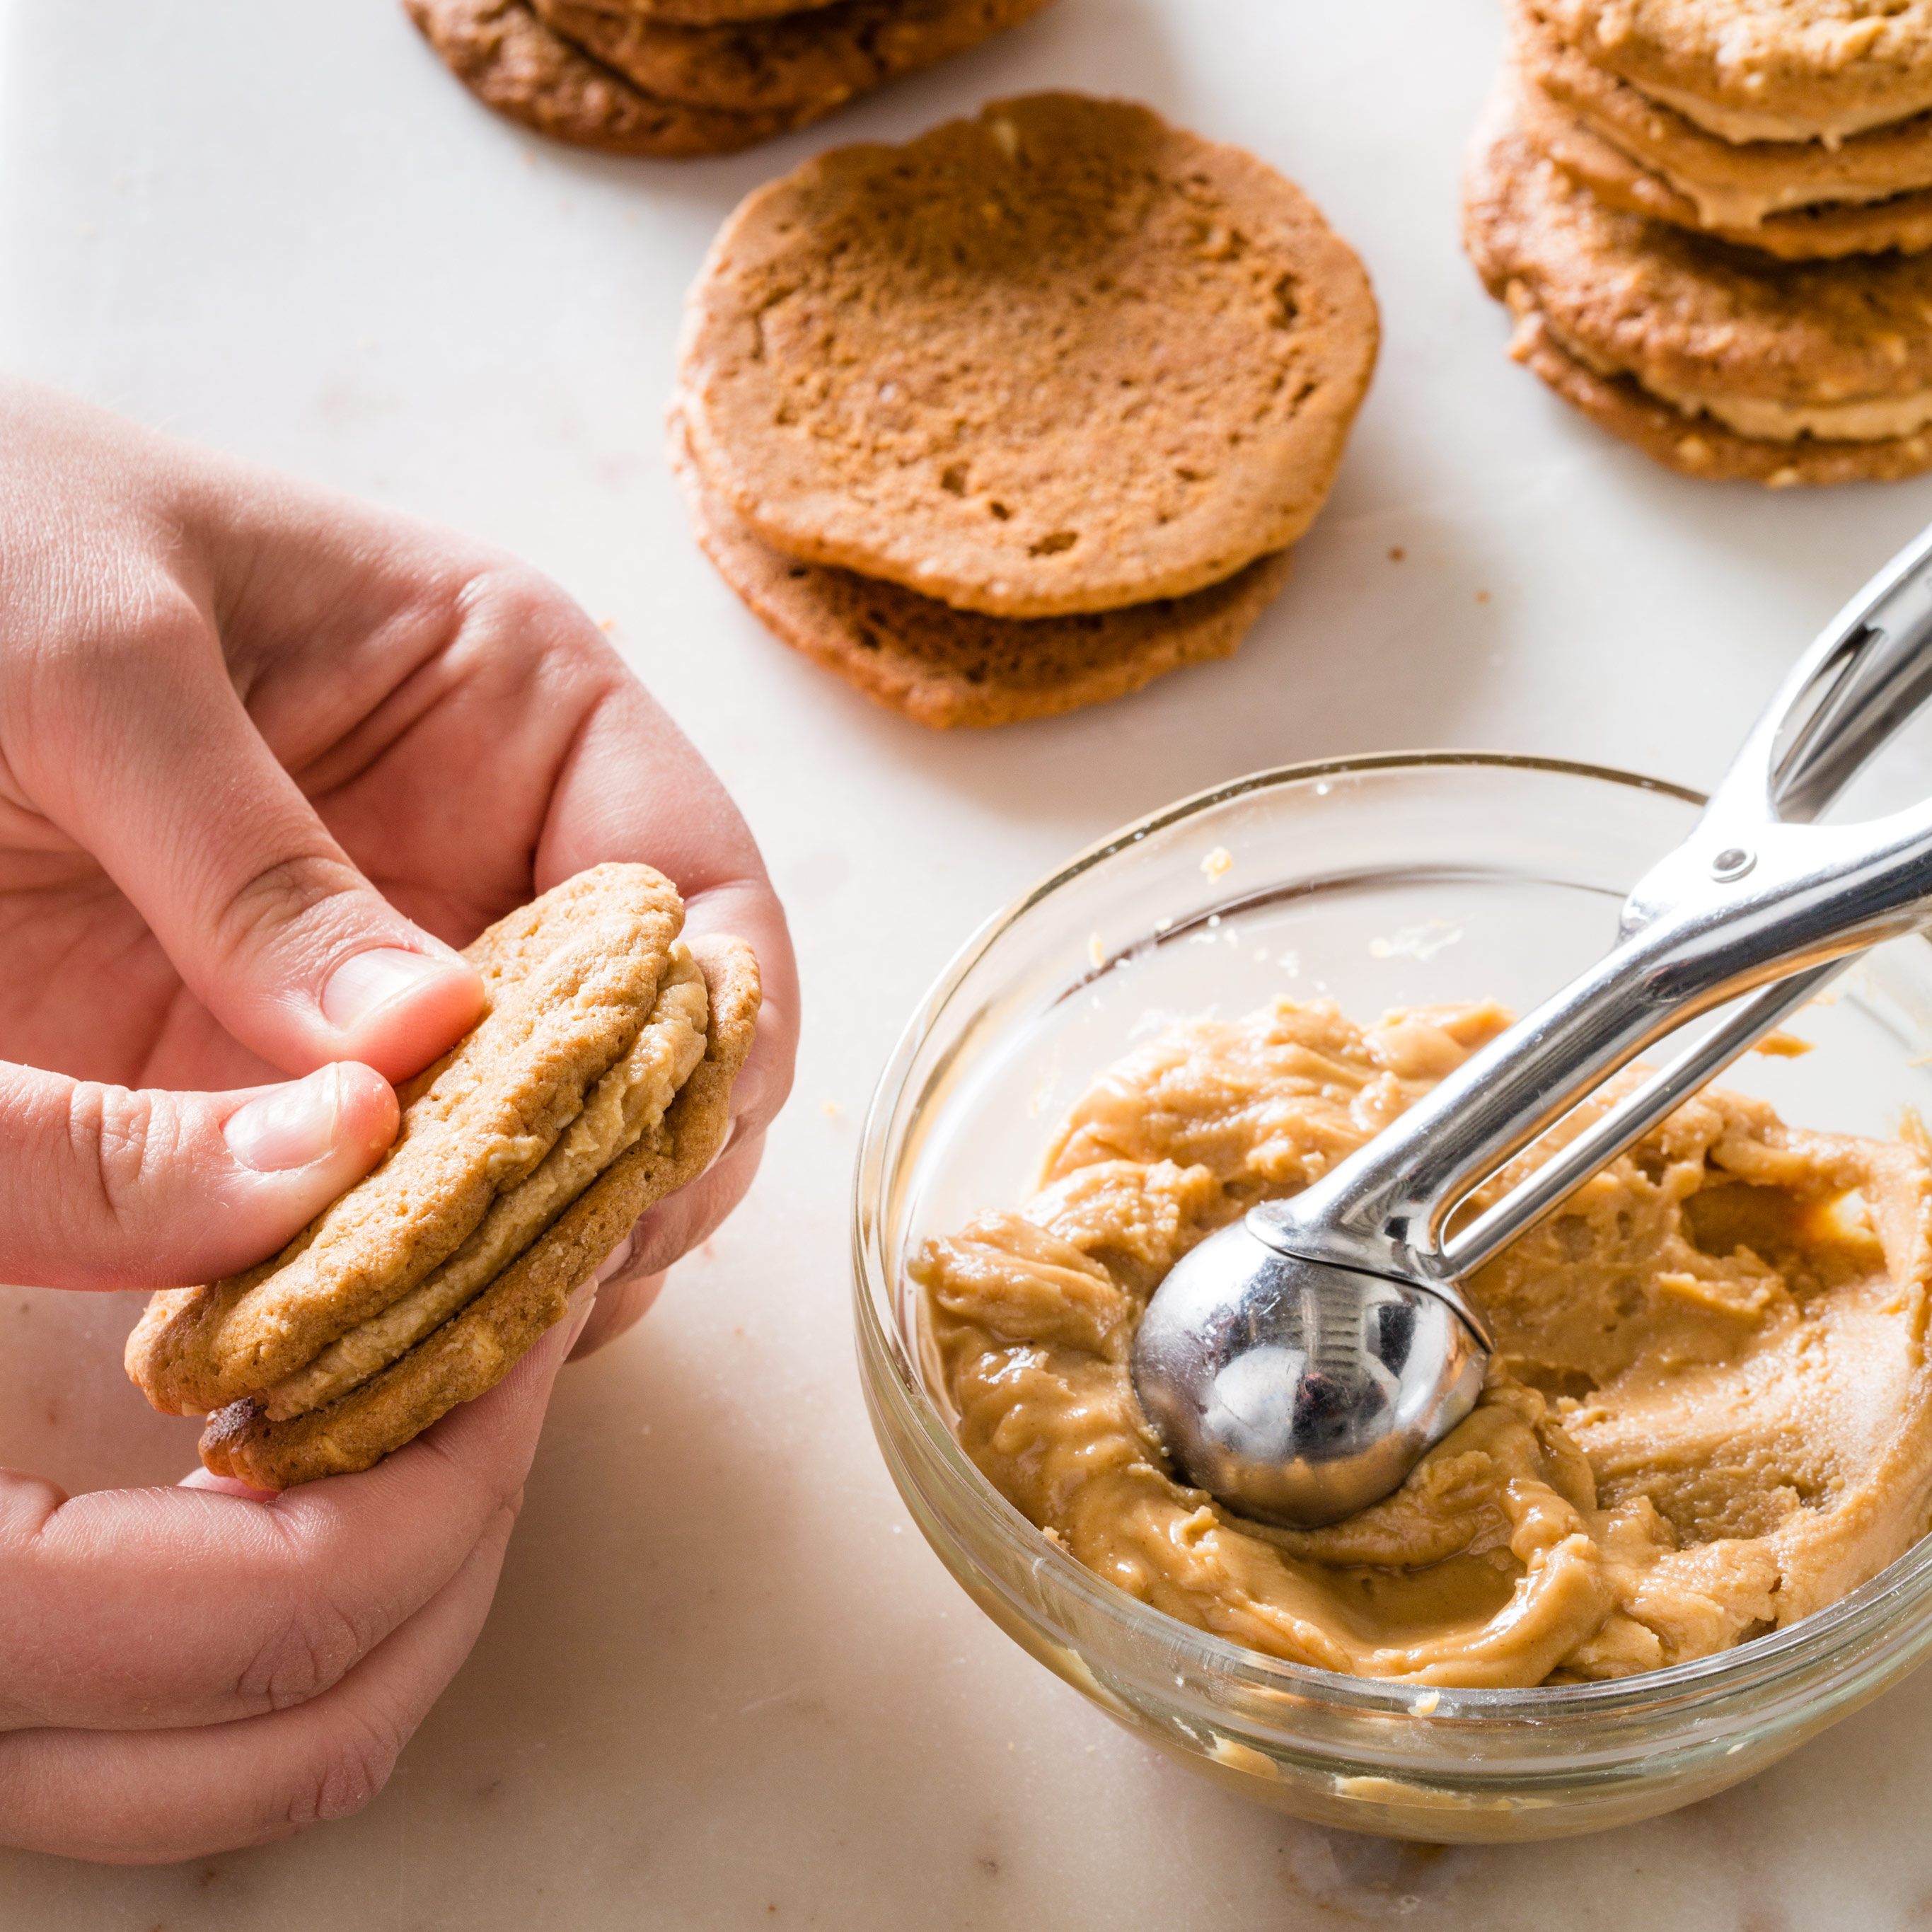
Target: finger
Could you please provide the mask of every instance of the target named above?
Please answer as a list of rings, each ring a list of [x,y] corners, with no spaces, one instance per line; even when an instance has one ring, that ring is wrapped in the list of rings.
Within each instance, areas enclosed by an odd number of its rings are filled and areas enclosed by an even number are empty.
[[[762,1157],[764,1139],[762,1136],[730,1146],[705,1174],[650,1209],[632,1232],[630,1253],[622,1268],[604,1282],[598,1292],[596,1308],[570,1359],[581,1360],[622,1335],[646,1313],[655,1301],[670,1264],[709,1238],[733,1210],[748,1188]]]
[[[284,1838],[312,1823],[346,1816],[362,1808],[382,1789],[400,1750],[473,1646],[494,1594],[516,1508],[514,1498],[500,1508],[449,1580],[329,1689],[295,1708],[198,1728],[133,1731],[29,1730],[0,1738],[0,1843],[64,1856],[130,1864],[173,1862]]]
[[[217,1723],[290,1708],[322,1694],[448,1583],[524,1483],[551,1384],[571,1338],[569,1322],[558,1323],[490,1394],[451,1414],[370,1472],[317,1481],[264,1502],[205,1486],[205,1477],[174,1489],[101,1492],[68,1500],[30,1477],[0,1474],[0,1727],[148,1728]]]
[[[759,962],[761,998],[751,1050],[733,1085],[730,1105],[734,1139],[760,1137],[780,1111],[791,1088],[799,1028],[798,988],[789,939],[782,910],[767,884],[737,882],[700,891],[687,898],[686,936],[692,939],[706,933],[735,936],[750,945]]]
[[[416,1071],[475,1022],[484,998],[478,976],[454,952],[392,909],[350,861],[254,728],[225,658],[205,586],[194,582],[192,564],[150,566],[151,580],[129,592],[126,566],[92,572],[87,544],[64,562],[68,622],[40,650],[18,719],[0,726],[8,761],[50,820],[92,853],[148,922],[190,989],[234,1034],[274,1064],[301,1072],[332,1060],[361,1060],[394,1079]]]
[[[641,1274],[661,1271],[711,1236],[747,1192],[762,1159],[765,1138],[762,1135],[733,1142],[705,1174],[651,1208],[635,1228],[633,1264],[627,1274]]]
[[[277,1251],[334,1198],[373,1167],[398,1130],[398,1102],[388,1083],[368,1066],[346,1063],[326,1066],[300,1082],[223,1094],[128,1090],[0,1064],[0,1279],[25,1284],[98,1289],[183,1284],[215,1279],[254,1264]]]
[[[585,620],[591,638],[582,644],[607,664],[605,686],[557,777],[538,855],[538,885],[546,886],[600,860],[634,860],[652,865],[676,883],[687,904],[686,934],[728,933],[749,944],[758,958],[763,998],[752,1054],[734,1085],[730,1107],[742,1136],[760,1135],[783,1103],[791,1082],[798,1028],[798,988],[794,958],[784,916],[748,828],[714,774]]]
[[[604,1313],[608,1291],[614,1311],[632,1288],[634,1234],[628,1234],[599,1265],[580,1293],[584,1299],[566,1360],[570,1360],[594,1352],[602,1342],[595,1336],[610,1318]],[[638,1318],[634,1315],[622,1325],[627,1327]]]
[[[658,1298],[668,1273],[662,1272],[614,1280],[601,1289],[586,1324],[566,1360],[574,1362],[584,1359],[622,1336],[642,1319]]]

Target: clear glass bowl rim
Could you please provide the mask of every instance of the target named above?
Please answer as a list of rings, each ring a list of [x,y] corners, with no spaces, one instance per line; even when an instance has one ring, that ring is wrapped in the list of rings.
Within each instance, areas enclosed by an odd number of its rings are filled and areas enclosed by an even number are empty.
[[[1044,1537],[973,1466],[932,1400],[895,1318],[897,1259],[882,1252],[883,1212],[896,1126],[906,1100],[906,1082],[919,1052],[968,978],[1006,932],[1058,890],[1147,836],[1242,796],[1324,778],[1372,772],[1456,766],[1547,772],[1666,795],[1700,806],[1706,796],[1669,782],[1594,764],[1500,753],[1440,751],[1378,754],[1266,768],[1183,798],[1123,826],[1088,848],[986,920],[948,963],[914,1010],[877,1082],[862,1132],[852,1199],[856,1320],[862,1376],[868,1342],[892,1369],[893,1383],[918,1428],[959,1490],[978,1499],[980,1529],[1088,1612],[1208,1677],[1234,1680],[1269,1695],[1366,1713],[1406,1714],[1417,1695],[1414,1684],[1357,1677],[1272,1659],[1166,1616],[1104,1581]],[[1871,1640],[1882,1641],[1904,1596],[1932,1595],[1932,1536],[1926,1537],[1863,1586],[1790,1627],[1702,1660],[1600,1684],[1508,1688],[1444,1688],[1435,1722],[1578,1724],[1642,1708],[1650,1712],[1745,1694],[1760,1697]]]

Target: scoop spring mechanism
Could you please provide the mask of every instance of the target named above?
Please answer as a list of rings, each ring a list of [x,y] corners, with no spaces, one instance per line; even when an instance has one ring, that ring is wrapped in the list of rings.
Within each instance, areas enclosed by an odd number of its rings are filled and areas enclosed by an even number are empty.
[[[1154,1294],[1136,1337],[1132,1368],[1138,1393],[1180,1473],[1235,1510],[1286,1527],[1317,1527],[1386,1496],[1477,1402],[1494,1342],[1487,1321],[1463,1285],[1474,1272],[1814,994],[1858,952],[1932,922],[1932,800],[1856,826],[1815,822],[1932,693],[1932,530],[1884,568],[1833,621],[1793,670],[1748,736],[1688,840],[1654,866],[1625,901],[1616,944],[1602,959],[1472,1058],[1384,1132],[1299,1195],[1261,1204],[1185,1256]],[[1450,1234],[1451,1218],[1472,1193],[1611,1076],[1686,1024],[1714,1013],[1713,1024],[1502,1198]]]

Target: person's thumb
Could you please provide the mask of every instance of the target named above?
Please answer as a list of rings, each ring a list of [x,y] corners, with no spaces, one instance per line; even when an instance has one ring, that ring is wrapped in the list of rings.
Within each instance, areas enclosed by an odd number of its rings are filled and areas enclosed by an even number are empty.
[[[389,1084],[369,1067],[351,1062],[326,1065],[298,1082],[221,1094],[132,1090],[0,1063],[0,1279],[23,1285],[100,1289],[186,1285],[215,1279],[263,1261],[376,1162],[397,1132],[398,1104]]]

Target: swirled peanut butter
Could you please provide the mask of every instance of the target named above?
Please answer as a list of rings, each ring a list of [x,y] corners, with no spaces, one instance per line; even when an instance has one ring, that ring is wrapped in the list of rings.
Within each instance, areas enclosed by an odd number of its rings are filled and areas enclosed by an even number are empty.
[[[1390,1498],[1328,1529],[1282,1532],[1240,1518],[1176,1480],[1132,1393],[1129,1350],[1145,1298],[1183,1252],[1262,1196],[1294,1192],[1364,1142],[1508,1022],[1494,1006],[1409,1011],[1362,1029],[1328,1004],[1281,1003],[1240,1021],[1180,1024],[1114,1066],[1076,1106],[1047,1160],[1042,1189],[1020,1213],[987,1213],[916,1260],[938,1362],[965,1450],[1001,1493],[1088,1568],[1163,1612],[1274,1657],[1346,1672],[1446,1685],[1520,1685],[1618,1677],[1704,1656],[1810,1614],[1867,1580],[1924,1534],[1932,1501],[1932,1380],[1923,1346],[1932,1252],[1932,1166],[1922,1148],[1790,1129],[1762,1102],[1717,1090],[1694,1099],[1475,1278],[1498,1342],[1483,1400]]]

